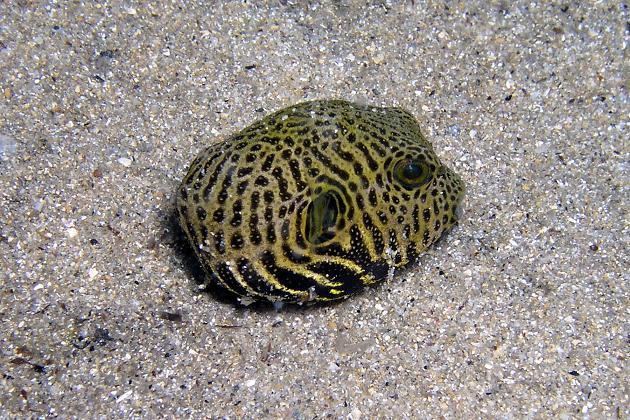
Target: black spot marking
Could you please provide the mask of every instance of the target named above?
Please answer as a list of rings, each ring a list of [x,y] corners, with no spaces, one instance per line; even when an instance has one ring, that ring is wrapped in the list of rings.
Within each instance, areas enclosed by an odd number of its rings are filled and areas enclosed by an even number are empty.
[[[419,223],[419,206],[416,204],[414,207],[412,214],[413,224],[414,233],[418,233],[420,228]]]
[[[376,207],[378,203],[377,195],[374,189],[370,189],[369,192],[368,196],[369,202],[372,207]]]
[[[237,187],[237,193],[238,195],[242,195],[247,189],[249,182],[247,181],[243,181],[239,183]]]
[[[292,176],[298,191],[300,191],[306,188],[306,184],[303,180],[302,181],[300,168],[298,160],[294,159],[292,159],[289,163],[290,172]]]
[[[196,210],[197,217],[200,221],[204,221],[206,219],[207,215],[207,214],[206,210],[202,207],[198,206]]]
[[[237,250],[242,249],[245,243],[243,238],[241,234],[237,232],[232,235],[230,242],[230,245],[232,249]]]
[[[283,219],[286,215],[287,211],[287,207],[285,205],[281,205],[278,212],[278,218]]]
[[[376,253],[380,255],[383,253],[384,247],[384,240],[383,236],[381,232],[374,224],[370,216],[367,212],[363,212],[363,223],[367,231],[371,233],[373,242],[374,244]]]
[[[411,229],[410,225],[406,224],[405,224],[403,228],[403,237],[404,239],[408,239],[409,238],[411,233]]]
[[[251,195],[250,208],[250,212],[251,214],[255,214],[257,210],[260,200],[260,193],[257,191],[253,191]]]
[[[267,222],[271,222],[273,219],[273,208],[269,206],[265,208],[264,217],[265,221]]]
[[[225,239],[223,231],[219,231],[214,233],[214,243],[216,251],[220,254],[224,254],[226,250],[225,245]]]
[[[222,173],[223,167],[228,160],[231,155],[227,152],[222,160],[221,160],[210,174],[208,178],[207,183],[202,192],[203,197],[207,200],[215,186],[219,176]]]
[[[224,219],[224,212],[223,208],[219,207],[213,213],[213,220],[217,222],[217,223],[221,223]]]
[[[394,229],[390,229],[389,234],[389,246],[392,251],[393,251],[394,255],[394,263],[397,265],[401,263],[402,261],[402,257],[401,252],[398,251],[400,250],[399,243],[399,239],[398,239],[396,231]]]
[[[369,151],[366,146],[362,143],[357,143],[357,147],[363,154],[365,158],[368,163],[370,170],[375,171],[378,169],[378,164],[371,155]]]
[[[237,172],[237,176],[240,178],[250,174],[253,170],[253,168],[251,167],[242,167],[244,168],[240,168]]]
[[[240,225],[242,221],[242,203],[240,199],[238,199],[233,203],[233,207],[232,212],[233,216],[230,222],[231,226],[236,227],[240,226]]]
[[[259,175],[256,179],[254,183],[255,183],[255,185],[263,187],[268,185],[269,184],[269,180],[264,176],[263,175]]]
[[[322,153],[319,149],[315,147],[311,147],[310,150],[314,157],[324,165],[328,169],[340,178],[345,181],[349,180],[349,176],[348,172],[339,167],[333,163],[330,158]]]
[[[266,237],[267,241],[271,244],[275,243],[276,239],[277,239],[275,230],[275,226],[273,224],[269,224],[267,227]]]
[[[363,211],[365,207],[365,205],[363,197],[359,192],[357,192],[355,198],[359,211]]]
[[[291,199],[291,195],[288,191],[288,182],[283,176],[283,172],[281,167],[275,167],[272,172],[272,174],[276,179],[280,197],[282,201],[286,201]]]
[[[267,156],[261,167],[262,171],[263,171],[267,172],[271,170],[275,156],[274,154],[271,154]]]
[[[423,232],[423,245],[428,246],[429,244],[430,238],[430,234],[428,230],[426,228]]]

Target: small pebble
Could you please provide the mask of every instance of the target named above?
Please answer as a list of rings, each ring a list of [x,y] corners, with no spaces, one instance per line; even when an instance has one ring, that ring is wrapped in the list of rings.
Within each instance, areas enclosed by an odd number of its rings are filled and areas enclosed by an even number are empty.
[[[95,268],[90,268],[88,272],[88,276],[90,280],[94,279],[99,273],[99,271]]]
[[[132,163],[132,160],[128,158],[124,157],[122,157],[117,160],[118,162],[119,163],[125,167],[130,167]]]
[[[8,158],[13,155],[15,155],[17,151],[17,144],[16,140],[12,137],[4,134],[0,134],[0,158]]]

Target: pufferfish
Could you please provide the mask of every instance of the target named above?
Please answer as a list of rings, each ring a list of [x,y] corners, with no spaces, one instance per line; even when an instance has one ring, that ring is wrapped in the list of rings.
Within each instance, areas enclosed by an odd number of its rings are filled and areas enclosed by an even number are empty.
[[[459,176],[441,163],[413,116],[405,110],[361,105],[341,100],[316,100],[290,106],[265,117],[223,141],[206,147],[192,163],[178,190],[177,209],[180,224],[205,272],[209,285],[227,290],[244,304],[259,300],[297,303],[330,301],[345,298],[392,275],[396,269],[407,266],[457,222],[465,188]]]

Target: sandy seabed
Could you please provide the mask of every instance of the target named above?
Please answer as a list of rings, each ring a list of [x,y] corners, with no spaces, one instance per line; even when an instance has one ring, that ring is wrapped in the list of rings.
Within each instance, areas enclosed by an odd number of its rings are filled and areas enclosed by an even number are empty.
[[[628,5],[618,2],[485,2],[357,1],[303,2],[283,0],[264,2],[175,3],[145,6],[116,2],[1,2],[0,15],[0,417],[103,417],[358,418],[591,417],[628,418],[628,258],[629,114],[627,44],[630,37]],[[468,187],[463,221],[413,267],[392,280],[336,305],[278,310],[234,306],[200,291],[172,223],[174,193],[192,158],[206,145],[220,140],[270,112],[306,99],[339,98],[382,106],[401,106],[416,116],[443,161],[462,175]]]

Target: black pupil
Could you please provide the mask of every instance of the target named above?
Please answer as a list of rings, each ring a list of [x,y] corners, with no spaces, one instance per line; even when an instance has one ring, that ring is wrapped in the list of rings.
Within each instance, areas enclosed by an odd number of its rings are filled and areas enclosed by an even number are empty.
[[[411,163],[406,164],[404,168],[403,169],[403,176],[407,179],[414,179],[419,178],[422,174],[422,170],[420,166],[415,163],[411,162]]]

